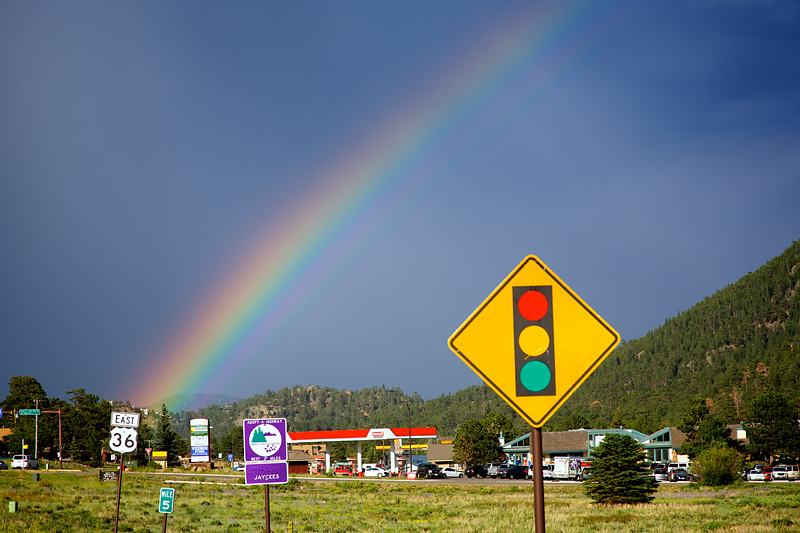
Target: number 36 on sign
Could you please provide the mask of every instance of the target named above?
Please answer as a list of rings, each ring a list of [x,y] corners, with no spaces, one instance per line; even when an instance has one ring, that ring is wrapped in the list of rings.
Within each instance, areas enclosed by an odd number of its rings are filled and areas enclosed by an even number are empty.
[[[121,453],[129,453],[134,451],[137,446],[137,431],[133,428],[115,427],[111,432],[110,446],[112,450]]]

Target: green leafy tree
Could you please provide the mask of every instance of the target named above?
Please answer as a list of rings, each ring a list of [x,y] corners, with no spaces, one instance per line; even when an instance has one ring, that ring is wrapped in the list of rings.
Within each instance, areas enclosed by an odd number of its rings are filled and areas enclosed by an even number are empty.
[[[723,420],[712,414],[705,400],[701,398],[694,398],[686,414],[677,428],[686,434],[687,438],[681,446],[681,452],[687,454],[692,460],[704,450],[714,446],[727,444],[730,431],[726,426]]]
[[[692,473],[698,476],[698,481],[702,484],[717,487],[731,484],[738,480],[739,476],[738,472],[742,466],[742,462],[741,458],[734,449],[721,442],[716,443],[704,449],[697,455],[692,464]]]
[[[657,483],[654,477],[647,475],[644,468],[645,453],[644,448],[629,435],[607,434],[600,445],[593,451],[592,475],[584,484],[585,493],[596,503],[605,504],[629,504],[650,503],[654,498],[653,494],[657,491]]]
[[[561,419],[554,427],[554,431],[566,431],[576,429],[586,429],[591,428],[591,424],[583,415],[576,413],[572,413]]]
[[[64,440],[70,443],[70,451],[74,458],[79,460],[83,454],[89,454],[91,466],[99,466],[101,462],[101,450],[104,442],[110,438],[110,422],[112,407],[108,402],[102,400],[96,395],[88,393],[82,388],[77,388],[66,392],[71,396],[70,400],[73,404],[72,408],[67,408],[63,423],[64,429]]]
[[[497,448],[499,443],[481,421],[471,418],[463,424],[457,430],[453,445],[454,456],[454,460],[458,463],[465,465],[471,465],[482,464],[497,460]]]
[[[797,459],[800,455],[800,426],[798,426],[798,410],[790,406],[785,397],[778,392],[770,391],[755,398],[749,405],[745,426],[750,442],[751,453],[770,462],[776,457],[781,455]]]

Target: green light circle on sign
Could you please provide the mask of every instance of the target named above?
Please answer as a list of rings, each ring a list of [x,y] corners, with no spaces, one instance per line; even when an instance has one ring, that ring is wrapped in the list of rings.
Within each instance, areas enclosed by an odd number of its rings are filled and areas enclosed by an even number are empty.
[[[551,378],[551,373],[549,368],[543,363],[539,361],[530,361],[523,366],[520,372],[520,381],[525,388],[533,392],[537,392],[543,390],[550,384]]]

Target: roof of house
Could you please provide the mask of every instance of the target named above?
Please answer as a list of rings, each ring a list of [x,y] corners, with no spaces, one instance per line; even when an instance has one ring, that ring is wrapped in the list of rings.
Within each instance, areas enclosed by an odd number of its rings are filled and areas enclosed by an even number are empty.
[[[300,450],[289,450],[287,458],[289,462],[303,462],[301,461],[310,462],[314,459],[307,452]]]
[[[430,462],[452,462],[453,458],[453,448],[452,444],[428,444],[427,459]]]
[[[579,451],[588,451],[588,434],[586,430],[572,430],[570,431],[548,432],[542,432],[542,451],[545,453]]]

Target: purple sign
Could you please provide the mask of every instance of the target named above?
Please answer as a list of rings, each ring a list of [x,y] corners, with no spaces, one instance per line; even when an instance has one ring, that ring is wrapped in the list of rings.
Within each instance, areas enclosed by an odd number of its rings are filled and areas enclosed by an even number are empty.
[[[287,461],[287,442],[286,419],[282,418],[272,419],[245,419],[243,427],[244,439],[244,454],[245,462]]]
[[[288,482],[288,462],[283,461],[281,462],[259,463],[249,463],[245,464],[245,480],[246,484],[284,484]]]

